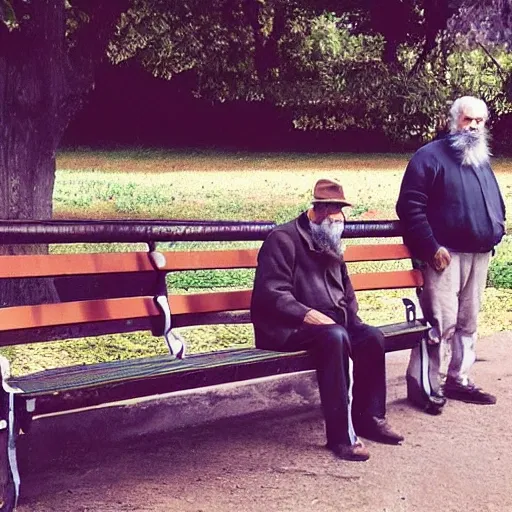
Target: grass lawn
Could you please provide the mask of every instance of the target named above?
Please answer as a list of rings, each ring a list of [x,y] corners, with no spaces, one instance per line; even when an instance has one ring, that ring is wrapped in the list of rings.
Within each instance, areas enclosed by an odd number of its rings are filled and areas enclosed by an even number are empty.
[[[308,206],[313,183],[322,176],[337,177],[343,185],[346,196],[355,206],[347,211],[351,219],[395,219],[394,206],[404,170],[410,155],[284,154],[255,154],[241,153],[140,151],[126,152],[62,152],[58,157],[54,199],[54,217],[58,219],[196,219],[288,221]],[[31,371],[48,367],[165,352],[163,341],[141,333],[129,335],[112,335],[97,341],[93,339],[69,341],[3,349],[15,362],[15,372]],[[250,326],[219,326],[189,329],[184,334],[193,352],[252,344],[252,330]],[[359,299],[363,320],[377,325],[401,320],[404,315],[401,296],[415,297],[413,290],[405,292],[360,293]],[[480,324],[480,333],[484,334],[512,328],[512,290],[487,288]],[[236,271],[220,279],[211,273],[204,276],[189,274],[179,279],[171,277],[171,286],[191,290],[195,287],[224,286],[250,286],[253,274],[249,271]],[[496,160],[494,166],[508,209],[512,212],[512,160]],[[512,243],[508,236],[499,249],[495,262],[507,264],[512,261]],[[53,246],[52,251],[91,250],[91,246]],[[205,244],[184,244],[186,248]],[[509,218],[507,226],[509,232],[512,225]]]

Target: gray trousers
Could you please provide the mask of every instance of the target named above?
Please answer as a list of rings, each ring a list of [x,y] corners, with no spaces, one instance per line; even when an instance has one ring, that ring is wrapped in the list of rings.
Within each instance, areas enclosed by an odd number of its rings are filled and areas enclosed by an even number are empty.
[[[408,378],[412,378],[427,395],[438,392],[440,388],[440,348],[442,343],[446,343],[452,351],[446,375],[466,386],[469,382],[468,373],[476,358],[475,347],[477,336],[477,321],[481,303],[481,299],[486,283],[487,274],[491,252],[486,253],[451,253],[451,263],[444,271],[438,272],[427,265],[424,271],[424,287],[420,295],[420,303],[425,318],[432,326],[429,332],[429,338],[412,350],[407,371]]]

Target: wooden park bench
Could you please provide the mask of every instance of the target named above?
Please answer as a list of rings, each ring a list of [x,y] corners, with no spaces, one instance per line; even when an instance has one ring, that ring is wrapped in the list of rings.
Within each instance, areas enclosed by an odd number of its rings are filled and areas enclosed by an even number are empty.
[[[0,346],[147,330],[162,336],[163,344],[171,347],[175,340],[171,328],[184,326],[251,322],[248,313],[252,290],[216,291],[203,293],[177,294],[167,290],[166,273],[203,269],[223,269],[256,268],[258,249],[205,250],[156,252],[152,243],[146,252],[61,254],[0,256],[0,279],[52,278],[63,302],[5,307],[0,309]],[[169,354],[143,358],[57,368],[20,376],[11,377],[8,360],[1,356],[2,388],[0,399],[0,446],[2,461],[0,480],[3,490],[3,511],[14,510],[18,495],[20,481],[16,459],[16,440],[21,432],[28,432],[32,418],[59,412],[194,388],[313,369],[313,363],[306,352],[280,353],[252,348],[240,348],[191,355],[181,359]],[[383,272],[367,272],[350,275],[355,291],[411,288],[422,286],[422,276],[420,270],[411,269]],[[383,326],[387,352],[415,347],[425,336],[427,328],[422,320],[416,318],[413,303],[408,301],[404,322]],[[411,259],[408,249],[401,243],[348,246],[344,257],[347,262],[365,262]],[[100,287],[100,297],[94,298],[98,280],[106,276],[117,279],[109,283],[134,282],[142,276],[141,284],[131,296],[115,297],[118,286]],[[368,230],[366,236],[375,237],[373,230]]]

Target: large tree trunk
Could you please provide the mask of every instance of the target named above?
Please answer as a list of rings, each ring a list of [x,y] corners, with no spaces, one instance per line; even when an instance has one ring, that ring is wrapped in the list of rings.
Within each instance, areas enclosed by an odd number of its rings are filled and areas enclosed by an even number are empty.
[[[88,15],[67,8],[65,0],[39,0],[32,2],[12,0],[20,26],[12,32],[0,26],[0,219],[49,219],[52,215],[52,201],[55,173],[55,155],[63,133],[69,122],[81,106],[88,91],[92,88],[94,67],[105,54],[105,48],[120,13],[128,7],[130,0],[73,0],[74,9],[83,9]],[[50,280],[38,282],[0,282],[0,307],[16,304],[53,301],[58,298]],[[46,246],[12,246],[0,245],[0,253],[16,254],[46,252]],[[70,25],[69,16],[74,21]]]
[[[14,46],[9,53],[0,56],[0,110],[1,114],[0,135],[0,218],[5,220],[28,219],[49,219],[52,215],[52,201],[55,173],[55,155],[63,124],[59,118],[58,106],[62,91],[63,74],[62,63],[57,57],[62,54],[62,44],[55,44],[55,37],[63,34],[63,28],[58,31],[59,25],[63,25],[63,11],[59,17],[57,12],[45,13],[41,11],[32,13],[39,22],[11,36]],[[57,297],[51,280],[37,281],[19,281],[8,280],[0,282],[0,307],[17,304],[54,301]],[[7,245],[1,244],[0,254],[18,254],[47,252],[47,246]],[[39,6],[49,7],[42,2]]]
[[[8,220],[15,219],[49,219],[52,215],[52,200],[55,172],[55,150],[45,133],[50,127],[25,129],[17,120],[23,116],[19,115],[10,120],[1,127],[4,144],[0,144],[0,183],[5,185],[1,187],[0,218]],[[5,280],[0,283],[0,307],[18,304],[57,301],[57,296],[51,280]],[[26,254],[47,252],[47,245],[2,245],[0,247],[0,254]]]

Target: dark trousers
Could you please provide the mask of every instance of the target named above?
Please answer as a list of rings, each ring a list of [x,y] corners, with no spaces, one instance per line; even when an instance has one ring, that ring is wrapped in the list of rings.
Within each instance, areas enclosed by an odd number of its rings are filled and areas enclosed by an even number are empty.
[[[369,420],[373,417],[384,418],[386,410],[386,387],[384,338],[380,330],[367,324],[362,324],[348,330],[337,324],[331,325],[305,325],[289,337],[282,350],[286,351],[309,350],[315,361],[320,395],[326,426],[327,443],[332,444],[353,444],[354,440],[353,424],[357,432],[357,426]],[[349,358],[353,364],[353,372],[348,371],[350,367]]]

